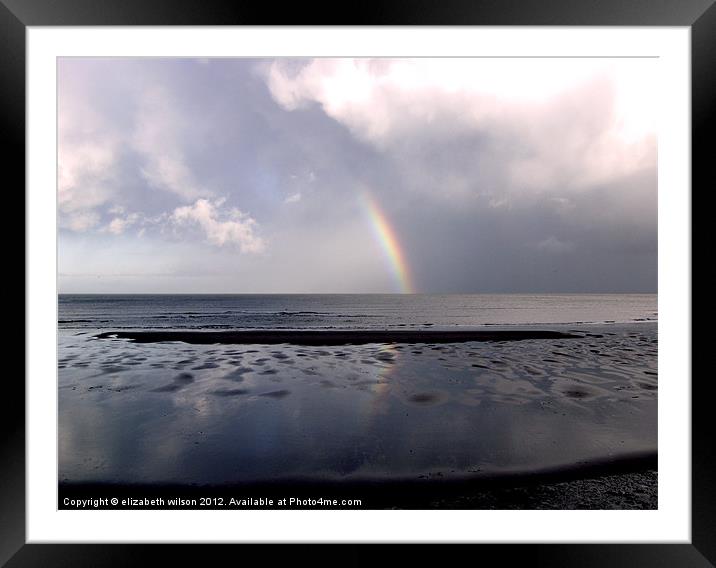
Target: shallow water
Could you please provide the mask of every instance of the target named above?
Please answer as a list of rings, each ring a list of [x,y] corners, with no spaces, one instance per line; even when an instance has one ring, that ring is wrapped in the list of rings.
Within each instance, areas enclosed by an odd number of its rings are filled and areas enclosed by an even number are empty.
[[[301,478],[316,479],[409,478],[479,475],[507,471],[525,471],[657,449],[657,327],[655,323],[567,327],[586,334],[579,339],[441,344],[377,344],[331,347],[305,347],[293,345],[192,345],[181,343],[136,344],[128,341],[92,339],[93,330],[63,329],[59,336],[59,468],[61,481],[137,483],[233,483]]]

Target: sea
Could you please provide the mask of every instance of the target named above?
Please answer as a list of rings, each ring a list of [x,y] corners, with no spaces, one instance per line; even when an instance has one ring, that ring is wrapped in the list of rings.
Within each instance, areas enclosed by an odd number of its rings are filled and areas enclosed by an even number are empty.
[[[657,294],[467,294],[463,295],[383,294],[297,295],[59,295],[59,329],[215,329],[377,329],[433,327],[437,328],[474,327],[497,325],[574,324],[644,322],[657,320]]]

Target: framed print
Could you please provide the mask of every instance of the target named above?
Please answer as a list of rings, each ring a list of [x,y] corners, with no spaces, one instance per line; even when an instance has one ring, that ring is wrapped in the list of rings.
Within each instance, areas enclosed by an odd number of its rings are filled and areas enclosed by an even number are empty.
[[[551,564],[666,564],[708,566],[715,560],[708,384],[692,373],[691,291],[692,185],[704,182],[710,162],[704,141],[712,126],[715,9],[709,1],[667,4],[549,5],[528,2],[492,8],[460,4],[365,12],[345,23],[329,13],[272,15],[253,7],[156,3],[148,7],[106,2],[101,13],[77,3],[4,2],[4,121],[12,141],[8,162],[26,191],[26,383],[9,385],[16,412],[6,427],[2,554],[10,567],[46,562],[121,565],[147,552],[147,543],[343,543],[356,564],[369,553],[357,543],[492,543],[488,553]],[[204,554],[201,548],[183,547],[181,556]]]

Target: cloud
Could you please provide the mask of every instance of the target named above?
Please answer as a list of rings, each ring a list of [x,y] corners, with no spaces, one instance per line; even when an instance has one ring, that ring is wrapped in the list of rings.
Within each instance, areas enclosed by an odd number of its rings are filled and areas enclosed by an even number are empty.
[[[94,208],[106,202],[109,196],[106,184],[111,176],[114,163],[115,145],[113,141],[104,139],[99,136],[95,137],[89,134],[85,140],[77,141],[68,140],[61,143],[58,155],[58,198],[59,204],[63,211],[70,212]]]
[[[547,104],[596,81],[607,80],[614,88],[617,127],[636,136],[638,128],[652,133],[655,125],[649,88],[653,87],[653,68],[639,60],[577,59],[537,59],[525,58],[503,59],[479,58],[433,59],[360,59],[335,58],[311,60],[299,63],[289,60],[276,60],[263,70],[273,98],[288,111],[306,108],[312,103],[320,104],[325,113],[348,126],[358,135],[374,142],[391,140],[397,142],[396,134],[430,127],[430,131],[452,136],[457,128],[469,129],[492,122],[512,121],[515,111],[537,112]]]
[[[100,220],[99,215],[93,211],[83,210],[73,212],[68,216],[62,226],[77,232],[84,232],[98,225]]]
[[[201,119],[183,112],[174,90],[154,77],[150,69],[137,64],[124,70],[131,80],[99,60],[86,61],[61,60],[59,68],[58,129],[58,201],[61,227],[75,231],[85,231],[113,222],[110,232],[120,235],[126,223],[102,218],[124,208],[136,208],[137,204],[132,202],[136,192],[143,193],[142,199],[144,208],[153,203],[163,205],[162,200],[146,191],[159,190],[183,203],[192,202],[201,197],[212,197],[213,191],[198,182],[188,159],[187,148],[201,126]],[[117,69],[130,64],[123,61],[117,63]]]
[[[302,111],[318,105],[326,115],[344,126],[359,140],[387,153],[417,190],[447,192],[452,195],[505,194],[513,200],[526,191],[546,193],[582,190],[600,183],[607,183],[656,164],[655,116],[653,110],[654,66],[642,60],[518,59],[320,59],[299,63],[279,59],[264,69],[265,80],[275,101],[288,111]]]
[[[91,105],[83,112],[81,108],[85,101],[83,96],[76,97],[60,97],[58,113],[58,175],[57,180],[58,204],[61,227],[81,232],[91,229],[99,223],[100,219],[96,209],[111,200],[113,179],[116,174],[116,159],[119,143],[117,138],[99,114],[91,109]]]
[[[219,220],[220,214],[218,207],[222,206],[223,200],[212,202],[206,199],[199,199],[194,204],[177,208],[172,213],[171,218],[177,225],[198,225],[205,235],[208,242],[217,246],[222,246],[230,244],[238,245],[241,252],[256,253],[263,251],[265,247],[264,241],[255,234],[256,221],[237,209],[231,209],[228,214],[229,220]]]
[[[58,62],[60,138],[59,209],[61,268],[77,274],[136,274],[132,286],[118,276],[95,288],[94,279],[79,280],[64,290],[212,292],[270,291],[351,292],[395,291],[390,270],[376,250],[358,194],[369,190],[396,234],[420,292],[654,290],[656,286],[657,214],[656,138],[651,123],[650,60],[456,60],[215,59],[202,63],[189,59],[71,58]],[[140,276],[162,272],[166,278]]]
[[[174,109],[175,104],[164,88],[152,87],[139,96],[138,110],[135,119],[136,126],[131,139],[132,147],[142,156],[144,163],[141,169],[141,173],[151,186],[170,192],[187,201],[201,196],[206,197],[213,194],[198,184],[186,162],[182,145],[185,118]]]
[[[136,213],[132,213],[124,217],[117,217],[113,218],[106,228],[107,231],[113,234],[118,235],[122,234],[127,228],[137,223],[140,219],[140,215]]]

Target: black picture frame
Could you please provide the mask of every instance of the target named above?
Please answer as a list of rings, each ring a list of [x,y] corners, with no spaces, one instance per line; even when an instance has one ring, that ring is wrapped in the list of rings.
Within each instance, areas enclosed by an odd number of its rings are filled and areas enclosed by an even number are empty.
[[[287,4],[278,9],[266,3],[230,2],[209,0],[0,0],[0,130],[5,140],[4,166],[6,188],[25,187],[25,39],[27,26],[144,25],[466,25],[649,26],[687,26],[691,28],[692,70],[692,188],[713,182],[713,159],[708,142],[716,128],[716,7],[713,0],[489,0],[393,1],[322,5]],[[520,562],[549,566],[716,566],[716,490],[710,402],[711,376],[706,373],[692,380],[692,544],[480,545],[477,560],[497,558],[502,565]],[[203,563],[212,555],[203,544],[181,546],[124,544],[102,545],[63,544],[57,545],[25,544],[25,429],[24,384],[9,374],[5,379],[5,402],[1,415],[0,481],[0,564],[10,566],[119,566],[172,561],[172,555],[180,555],[181,561]],[[335,551],[311,553],[311,562],[329,561],[357,565],[372,561],[374,546],[350,545]],[[306,547],[282,547],[279,556],[302,554]],[[429,562],[432,554],[445,554],[422,546],[417,554]],[[699,235],[692,229],[692,240],[699,243]],[[271,551],[272,560],[281,560]]]

